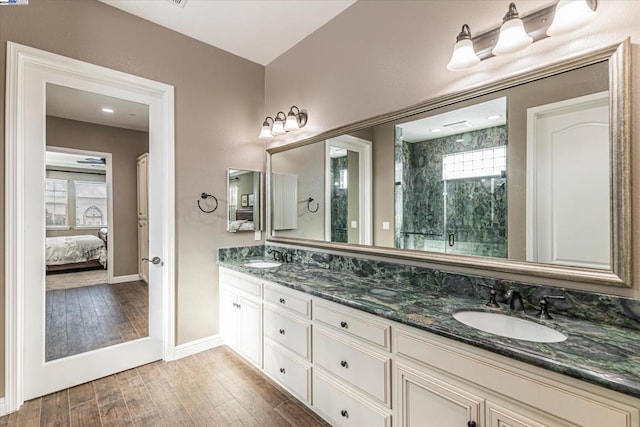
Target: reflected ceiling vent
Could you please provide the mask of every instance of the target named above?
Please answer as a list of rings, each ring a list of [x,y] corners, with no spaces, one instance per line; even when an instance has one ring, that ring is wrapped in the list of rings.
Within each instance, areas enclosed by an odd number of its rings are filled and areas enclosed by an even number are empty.
[[[451,130],[457,131],[461,131],[466,130],[472,127],[471,123],[465,120],[466,121],[462,121],[443,125],[445,127]]]
[[[182,8],[184,8],[185,4],[186,4],[187,0],[167,0],[171,3]]]

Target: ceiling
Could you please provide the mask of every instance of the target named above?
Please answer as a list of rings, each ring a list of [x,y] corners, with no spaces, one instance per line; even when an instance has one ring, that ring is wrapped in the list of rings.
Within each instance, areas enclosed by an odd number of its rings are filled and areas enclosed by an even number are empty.
[[[496,99],[437,115],[405,123],[397,126],[402,129],[402,140],[412,143],[435,139],[466,132],[498,126],[506,124],[506,97],[501,97]]]
[[[85,122],[140,131],[148,131],[149,115],[149,109],[146,105],[68,87],[47,83],[46,94],[46,115]],[[113,113],[106,113],[102,111],[103,107],[111,109]]]
[[[99,0],[102,2],[236,55],[265,66],[353,4],[357,0],[182,0]]]

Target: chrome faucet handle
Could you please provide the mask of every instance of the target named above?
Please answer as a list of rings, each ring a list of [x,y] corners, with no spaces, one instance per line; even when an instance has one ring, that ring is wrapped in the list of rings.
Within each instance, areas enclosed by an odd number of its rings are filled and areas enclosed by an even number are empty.
[[[495,308],[499,307],[498,302],[497,304],[496,298],[497,292],[493,286],[483,284],[479,283],[478,285],[489,289],[489,299],[487,303],[485,304],[486,306]]]
[[[563,296],[549,295],[544,295],[540,300],[539,305],[540,303],[540,309],[536,315],[539,318],[545,320],[550,320],[554,318],[549,314],[548,307],[548,299],[557,299],[562,300],[567,299]]]

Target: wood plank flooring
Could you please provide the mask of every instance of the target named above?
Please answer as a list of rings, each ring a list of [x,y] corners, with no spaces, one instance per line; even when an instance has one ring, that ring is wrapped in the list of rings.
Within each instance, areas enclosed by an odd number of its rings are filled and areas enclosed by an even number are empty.
[[[229,349],[223,346],[172,362],[156,362],[26,402],[19,412],[0,418],[0,427],[67,426],[252,426],[260,427],[283,426],[318,427],[328,425],[293,397]]]
[[[45,360],[49,361],[92,350],[148,336],[148,286],[144,281],[110,284],[106,284],[68,289],[46,291],[46,329]]]

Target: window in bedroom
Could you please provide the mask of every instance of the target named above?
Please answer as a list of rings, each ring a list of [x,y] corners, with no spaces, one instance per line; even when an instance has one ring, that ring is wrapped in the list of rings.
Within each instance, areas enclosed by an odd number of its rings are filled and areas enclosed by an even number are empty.
[[[74,181],[75,189],[75,196],[76,228],[88,227],[92,228],[107,227],[107,187],[105,182]]]
[[[47,178],[45,181],[45,201],[46,223],[47,228],[59,228],[68,227],[67,203],[68,199],[68,193],[67,189],[69,181],[61,179],[55,179]]]

